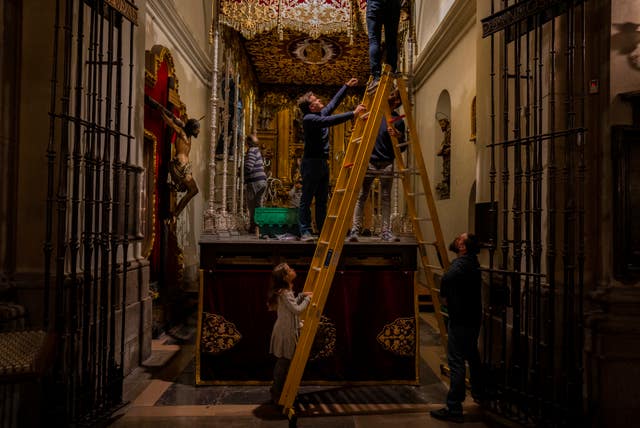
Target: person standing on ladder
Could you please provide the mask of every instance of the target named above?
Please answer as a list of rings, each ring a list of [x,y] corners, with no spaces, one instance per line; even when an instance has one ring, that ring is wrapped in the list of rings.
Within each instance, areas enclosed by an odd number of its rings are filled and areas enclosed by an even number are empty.
[[[311,218],[311,202],[315,197],[315,219],[318,232],[322,230],[326,215],[329,189],[329,127],[344,123],[367,109],[361,104],[353,111],[332,115],[335,109],[345,97],[347,88],[355,86],[359,81],[355,78],[351,78],[334,96],[326,106],[313,92],[308,92],[298,99],[298,105],[303,115],[304,150],[300,168],[302,177],[302,192],[299,211],[300,240],[305,241],[313,241]]]
[[[396,110],[402,103],[399,91],[395,89],[389,94],[388,101],[393,121],[392,126],[388,126],[386,119],[382,120],[372,153],[369,160],[368,167],[355,207],[352,225],[349,235],[349,241],[357,243],[362,232],[364,206],[370,191],[371,186],[376,176],[379,178],[381,194],[381,241],[390,242],[396,240],[392,232],[390,217],[391,190],[393,183],[394,162],[395,156],[391,137],[395,137],[399,144],[404,143],[405,124],[402,118]],[[406,150],[406,146],[402,146],[401,151]]]
[[[378,84],[380,79],[382,67],[382,28],[384,26],[386,62],[391,68],[393,74],[397,68],[398,51],[397,38],[402,4],[401,0],[367,0],[366,13],[366,18],[369,42],[369,55],[371,74],[371,80],[367,89],[372,91]]]

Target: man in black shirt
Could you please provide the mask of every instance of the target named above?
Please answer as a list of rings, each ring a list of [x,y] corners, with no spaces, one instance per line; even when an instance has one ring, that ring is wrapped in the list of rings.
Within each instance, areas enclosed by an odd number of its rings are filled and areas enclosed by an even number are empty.
[[[365,106],[358,105],[355,110],[333,115],[333,111],[345,97],[347,88],[357,85],[358,79],[351,78],[336,94],[326,106],[315,94],[309,92],[298,99],[298,105],[303,115],[304,151],[301,163],[302,189],[299,211],[299,224],[301,240],[306,241],[313,240],[310,205],[315,197],[315,219],[318,232],[321,231],[326,215],[329,187],[329,168],[328,164],[329,148],[329,127],[343,123],[366,110]]]
[[[479,251],[479,245],[477,237],[470,233],[462,233],[450,244],[449,249],[458,255],[442,278],[440,290],[440,296],[448,311],[448,344],[447,355],[450,372],[450,387],[447,397],[447,406],[441,409],[429,412],[433,418],[463,422],[463,414],[462,403],[465,397],[465,360],[469,362],[472,396],[478,397],[482,394],[481,362],[478,346],[478,340],[482,315],[481,286],[481,276],[477,255]]]
[[[393,234],[390,218],[391,210],[390,206],[391,200],[391,191],[393,183],[393,174],[395,154],[391,137],[396,138],[398,144],[404,144],[405,125],[400,114],[396,110],[402,103],[399,91],[396,87],[390,94],[388,100],[393,123],[388,125],[386,119],[382,120],[372,153],[370,157],[367,171],[355,206],[352,226],[349,236],[349,241],[357,242],[362,231],[363,222],[364,206],[370,191],[373,182],[378,176],[380,185],[381,240],[387,242],[398,240]],[[408,146],[402,146],[400,150],[405,151]]]

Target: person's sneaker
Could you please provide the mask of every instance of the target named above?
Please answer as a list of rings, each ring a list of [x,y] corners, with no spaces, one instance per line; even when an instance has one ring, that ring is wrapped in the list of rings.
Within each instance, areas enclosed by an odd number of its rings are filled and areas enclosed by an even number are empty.
[[[389,231],[383,231],[381,235],[381,240],[385,242],[390,242],[399,241],[399,238],[398,238]]]
[[[309,232],[305,232],[301,235],[300,239],[301,241],[306,242],[313,241],[314,239],[313,235]]]
[[[437,410],[430,411],[430,415],[434,418],[441,420],[451,421],[458,423],[463,423],[464,421],[463,412],[455,412],[451,411],[448,407],[444,407]]]
[[[359,235],[357,231],[358,230],[351,230],[348,236],[348,240],[351,242],[358,242],[359,240]]]
[[[371,80],[367,86],[366,90],[368,91],[366,92],[372,92],[376,90],[379,84],[380,80],[380,76],[373,76]]]

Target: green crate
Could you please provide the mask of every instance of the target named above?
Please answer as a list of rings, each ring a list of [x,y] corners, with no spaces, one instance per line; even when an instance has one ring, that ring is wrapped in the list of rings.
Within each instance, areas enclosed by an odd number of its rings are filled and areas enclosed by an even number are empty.
[[[278,235],[286,233],[297,234],[299,229],[298,224],[298,208],[264,207],[258,207],[255,211],[255,221],[260,228],[261,235]]]

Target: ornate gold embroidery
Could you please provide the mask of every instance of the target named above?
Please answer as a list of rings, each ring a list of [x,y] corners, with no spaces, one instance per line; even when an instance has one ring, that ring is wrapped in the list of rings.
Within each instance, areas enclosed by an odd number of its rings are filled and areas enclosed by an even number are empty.
[[[220,315],[204,312],[202,324],[201,347],[202,352],[210,353],[215,355],[232,348],[241,340],[242,336],[234,324],[228,321]]]
[[[314,39],[323,34],[344,32],[350,35],[358,20],[365,21],[366,0],[257,0],[222,0],[220,22],[240,32],[247,39],[253,38],[256,34],[276,29],[281,35],[285,28],[306,32]]]
[[[377,341],[381,344],[384,349],[401,356],[415,356],[416,337],[415,318],[399,318],[391,323],[385,325],[377,337]]]
[[[336,328],[334,323],[329,320],[326,316],[322,316],[319,325],[310,354],[309,360],[313,361],[328,357],[335,354],[336,340]]]
[[[275,31],[271,31],[251,40],[245,41],[245,46],[252,63],[255,67],[257,78],[263,84],[279,84],[335,86],[341,87],[350,77],[357,77],[361,84],[365,84],[369,75],[368,40],[366,33],[355,33],[352,45],[346,34],[342,33],[336,34],[330,37],[323,37],[317,43],[309,39],[303,32],[285,31],[281,41]]]

